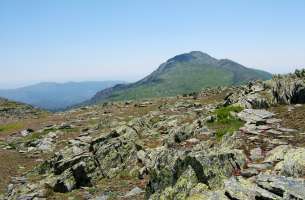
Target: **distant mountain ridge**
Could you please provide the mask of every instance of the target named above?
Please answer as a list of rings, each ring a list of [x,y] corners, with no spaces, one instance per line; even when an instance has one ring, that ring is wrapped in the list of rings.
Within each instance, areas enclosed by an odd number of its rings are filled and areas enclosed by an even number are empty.
[[[97,92],[106,88],[111,87],[119,83],[124,83],[121,81],[89,81],[85,82],[69,82],[65,83],[45,82],[40,83],[28,86],[15,89],[0,90],[0,97],[3,97],[12,100],[32,105],[33,106],[45,109],[54,111],[64,109],[67,107],[77,104],[89,99],[94,96]]]
[[[100,91],[90,100],[85,102],[85,104],[93,104],[106,101],[119,100],[139,99],[157,97],[178,95],[179,94],[195,92],[207,87],[237,85],[245,83],[249,81],[258,79],[265,80],[269,79],[273,76],[269,73],[264,71],[248,68],[229,59],[217,59],[205,53],[198,51],[194,51],[175,56],[159,66],[154,72],[137,82],[129,84],[122,84]]]

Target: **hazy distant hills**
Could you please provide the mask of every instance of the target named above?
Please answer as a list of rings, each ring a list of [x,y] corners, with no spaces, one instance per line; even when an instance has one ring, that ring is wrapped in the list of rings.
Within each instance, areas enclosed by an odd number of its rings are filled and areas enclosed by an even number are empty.
[[[29,86],[16,89],[0,90],[0,97],[2,97],[16,101],[26,103],[38,107],[50,110],[59,110],[80,103],[93,97],[97,92],[106,88],[111,87],[117,84],[122,83],[122,81],[92,81],[88,82],[75,82],[61,83],[45,82]]]
[[[92,104],[110,100],[122,100],[139,99],[164,96],[172,96],[185,93],[195,92],[207,87],[223,86],[243,84],[251,80],[256,80],[258,79],[265,80],[269,79],[273,76],[269,73],[264,71],[248,68],[229,59],[216,59],[207,54],[197,51],[178,55],[168,60],[164,63],[160,65],[158,69],[143,79],[137,82],[129,84],[121,84],[98,92],[91,100],[85,103]]]

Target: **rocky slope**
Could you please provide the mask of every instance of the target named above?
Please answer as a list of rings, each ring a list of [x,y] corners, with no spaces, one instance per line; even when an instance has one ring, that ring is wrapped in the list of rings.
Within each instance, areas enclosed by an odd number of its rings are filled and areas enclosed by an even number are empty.
[[[227,200],[288,199],[305,199],[305,135],[303,85],[305,80],[304,71],[297,71],[296,73],[284,76],[277,76],[267,82],[253,82],[243,87],[223,87],[208,89],[189,95],[166,98],[158,98],[147,101],[128,101],[83,107],[56,114],[56,122],[48,116],[44,122],[54,123],[34,128],[31,133],[22,134],[22,131],[8,136],[3,140],[2,151],[10,149],[35,163],[31,168],[13,176],[2,199],[128,199],[173,200],[222,199]]]
[[[27,118],[36,118],[40,115],[44,113],[44,111],[37,109],[29,105],[21,103],[8,100],[9,99],[0,98],[0,124],[2,124],[10,120],[11,121],[15,121]]]
[[[271,78],[271,74],[261,71],[247,68],[237,63],[227,59],[216,59],[204,53],[198,51],[194,51],[189,53],[179,55],[172,58],[160,65],[158,69],[146,77],[139,81],[131,84],[120,85],[100,91],[89,101],[85,103],[92,104],[109,100],[122,100],[139,99],[155,97],[172,96],[178,95],[186,93],[197,92],[207,87],[225,86],[232,85],[238,85],[253,80],[261,79],[262,80],[266,80]]]

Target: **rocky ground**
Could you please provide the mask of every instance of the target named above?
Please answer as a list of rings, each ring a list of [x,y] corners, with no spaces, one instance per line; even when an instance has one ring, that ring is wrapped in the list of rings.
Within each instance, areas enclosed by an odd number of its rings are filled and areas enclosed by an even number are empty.
[[[24,200],[37,199],[90,199],[94,200],[119,199],[183,200],[211,199],[242,200],[305,199],[305,127],[304,122],[305,104],[305,76],[303,70],[284,76],[278,76],[268,82],[255,82],[239,87],[207,89],[199,93],[170,98],[162,98],[145,101],[135,101],[108,103],[101,105],[79,108],[60,113],[39,113],[16,120],[6,114],[0,127],[1,142],[0,181],[0,189],[3,193],[2,198]]]

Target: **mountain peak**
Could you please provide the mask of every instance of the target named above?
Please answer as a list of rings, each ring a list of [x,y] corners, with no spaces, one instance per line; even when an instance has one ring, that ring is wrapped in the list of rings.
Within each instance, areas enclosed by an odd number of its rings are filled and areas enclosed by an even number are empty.
[[[253,80],[261,79],[264,80],[271,78],[270,74],[266,72],[262,72],[248,68],[228,59],[220,60],[214,58],[207,54],[200,51],[191,51],[191,52],[178,55],[168,60],[159,66],[159,68],[144,78],[134,83],[124,85],[118,87],[114,87],[101,91],[94,96],[88,103],[94,103],[106,101],[124,100],[149,98],[167,96],[173,96],[186,93],[197,92],[204,88],[209,87],[224,86],[241,84]]]
[[[193,56],[198,58],[203,57],[208,57],[212,58],[209,54],[199,51],[192,51],[188,53]]]
[[[191,51],[191,52],[178,55],[168,60],[167,63],[176,62],[186,62],[195,61],[193,62],[199,61],[203,63],[207,63],[208,64],[217,62],[217,59],[214,58],[206,53],[204,53],[200,51]]]

